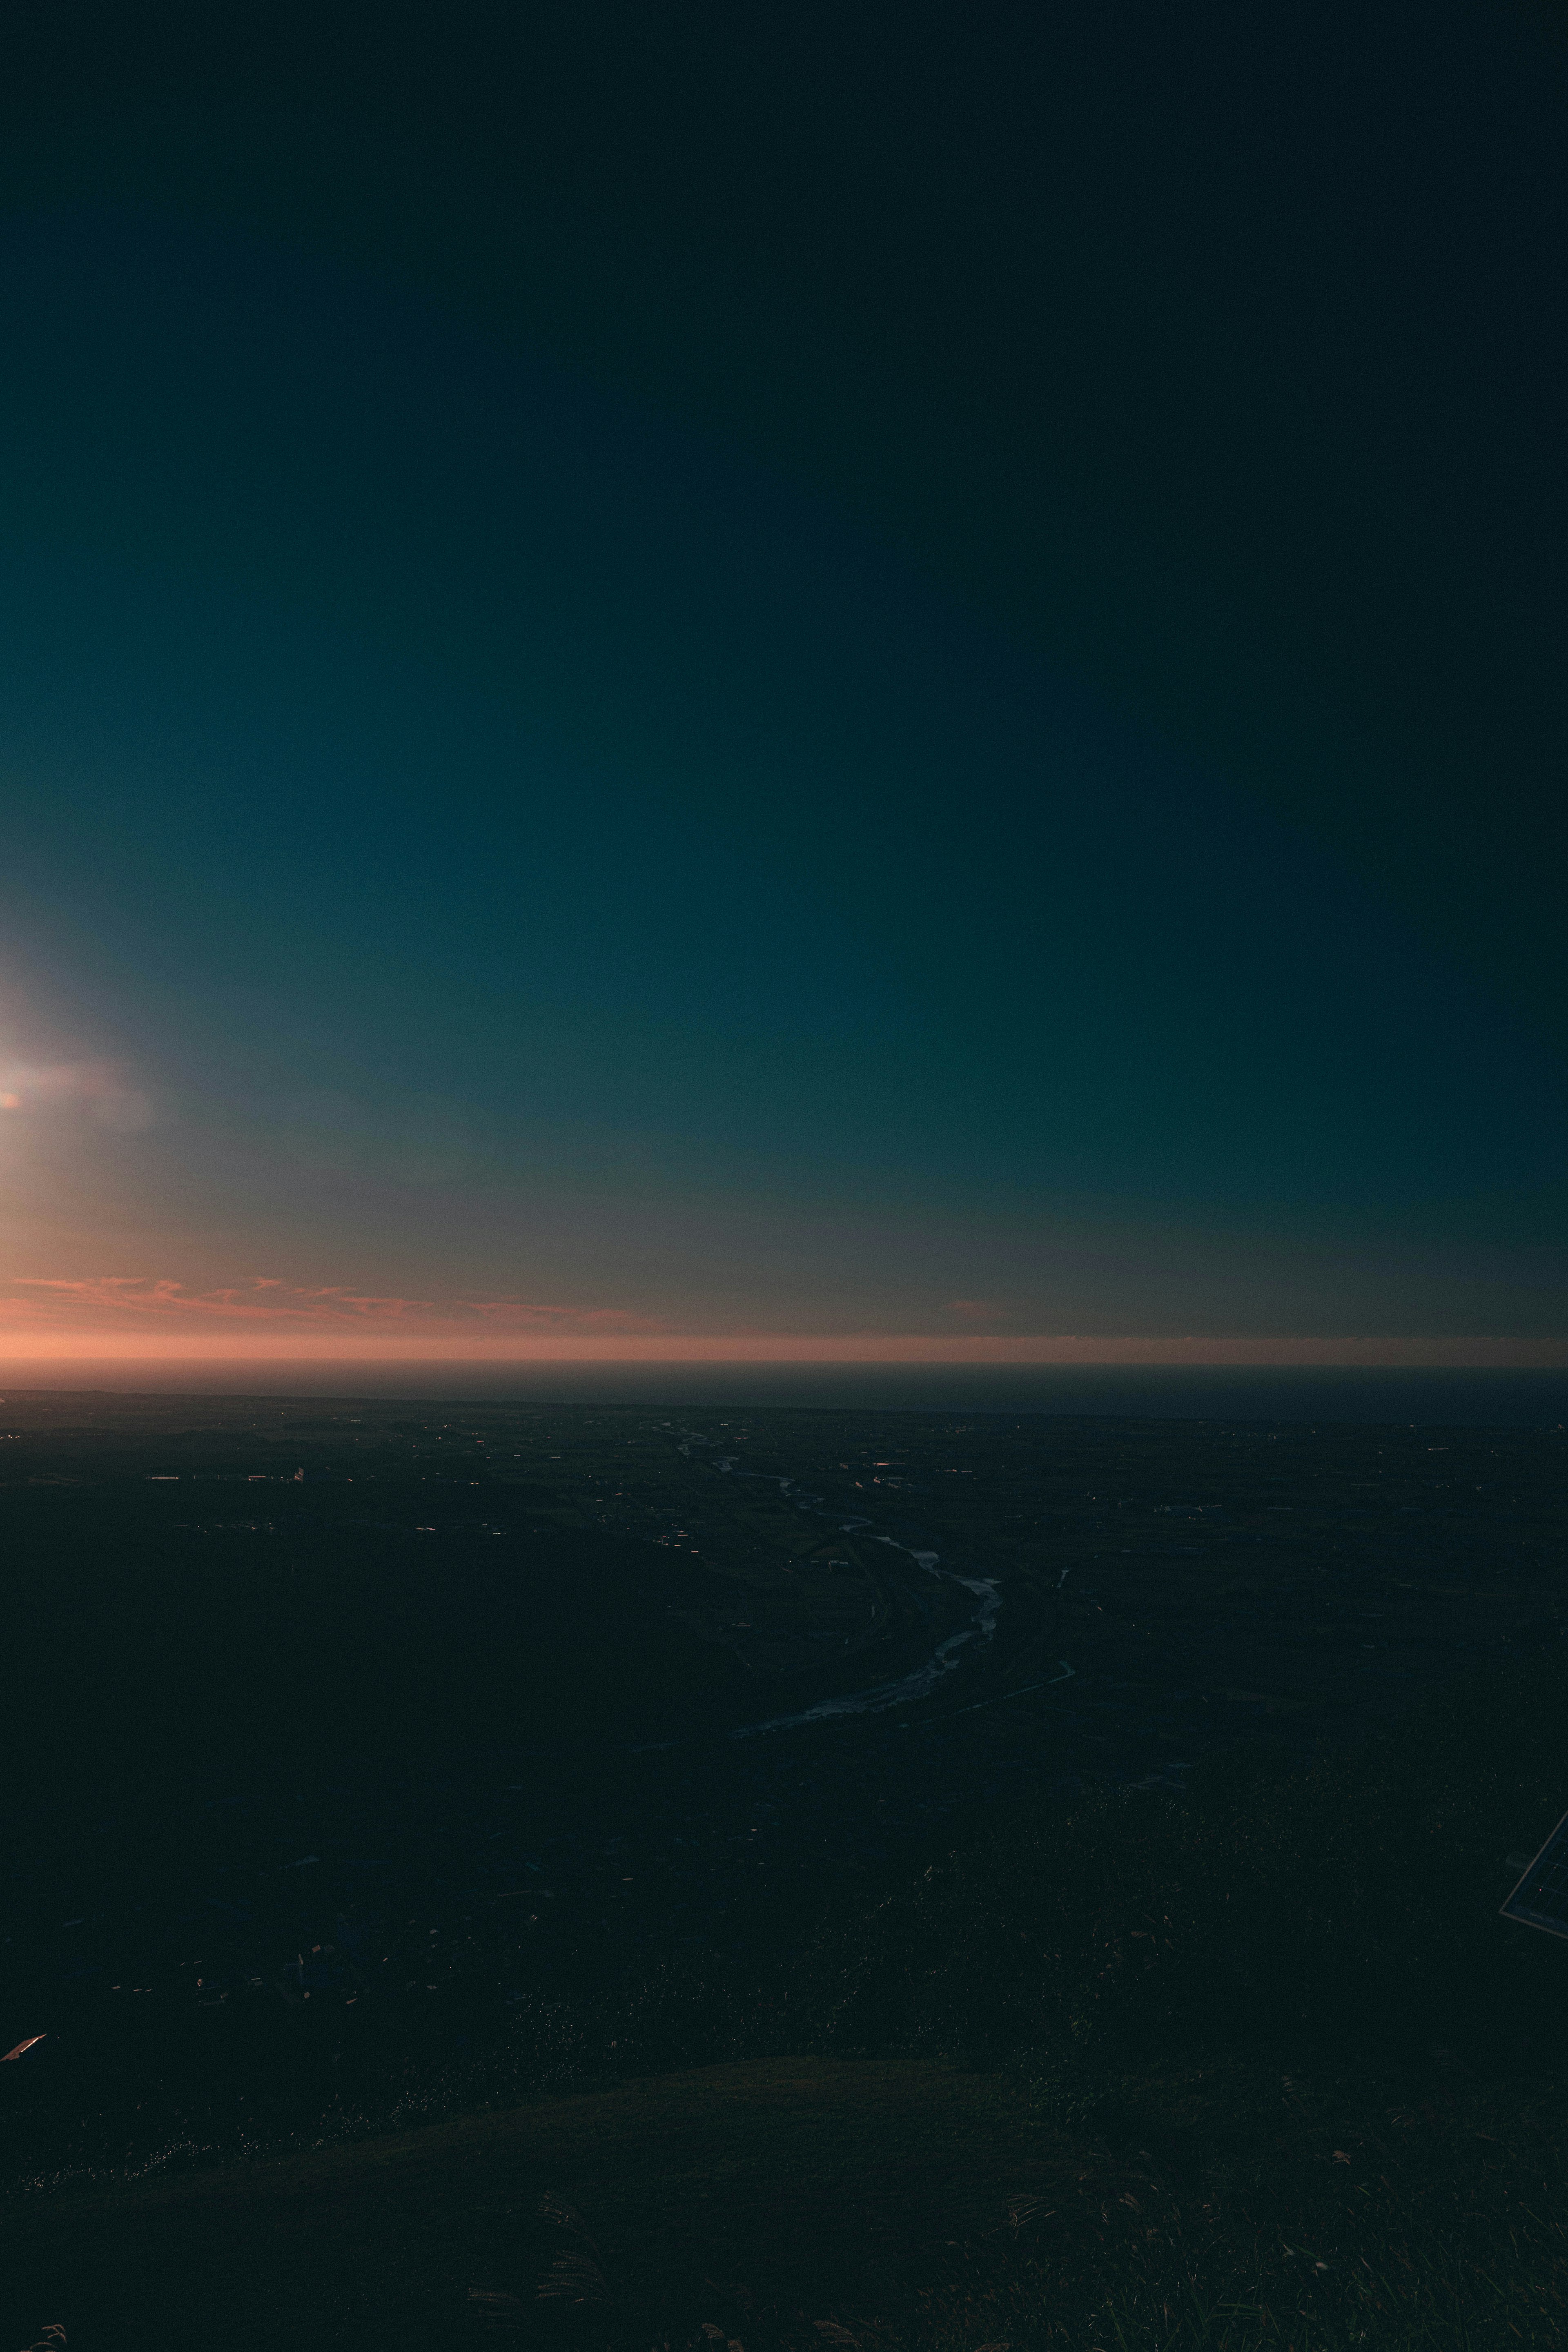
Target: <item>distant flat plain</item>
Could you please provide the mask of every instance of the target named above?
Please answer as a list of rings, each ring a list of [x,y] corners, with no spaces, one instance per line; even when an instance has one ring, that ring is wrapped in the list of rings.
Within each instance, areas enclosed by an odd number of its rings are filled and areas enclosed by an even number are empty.
[[[396,2050],[416,2066],[479,2047],[563,1976],[614,1981],[659,1952],[787,1945],[837,1894],[970,1820],[1106,1778],[1178,1786],[1202,1756],[1262,1739],[1302,1756],[1385,1718],[1435,1683],[1557,1643],[1568,1617],[1562,1578],[1563,1434],[1551,1428],[731,1406],[11,1391],[0,1408],[0,1540],[9,1643],[3,1762],[15,1803],[0,1954],[0,2039],[115,2051],[128,2095],[166,2033],[232,2036],[231,2012],[334,2014],[371,2074]],[[233,2081],[191,2132],[261,2131],[237,2042]]]

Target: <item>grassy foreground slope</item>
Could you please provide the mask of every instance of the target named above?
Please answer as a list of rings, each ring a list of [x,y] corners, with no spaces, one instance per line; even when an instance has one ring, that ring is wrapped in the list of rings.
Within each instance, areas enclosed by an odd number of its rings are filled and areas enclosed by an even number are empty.
[[[1548,2347],[1568,2331],[1568,1946],[1498,1920],[1511,1852],[1537,1843],[1568,1799],[1568,1721],[1555,1658],[1445,1694],[1373,1744],[1297,1772],[1258,1759],[1213,1769],[1180,1801],[1162,1790],[1111,1791],[996,1822],[844,1911],[777,1969],[742,1960],[714,1997],[715,2063],[677,2070],[636,2018],[584,2012],[579,2044],[601,2087],[221,2173],[67,2189],[17,2203],[0,2244],[16,2345],[58,2321],[73,2352],[158,2346],[437,2345],[509,2336],[577,2347],[866,2345],[942,2352],[1039,2347]],[[637,2078],[604,2084],[633,2043]]]

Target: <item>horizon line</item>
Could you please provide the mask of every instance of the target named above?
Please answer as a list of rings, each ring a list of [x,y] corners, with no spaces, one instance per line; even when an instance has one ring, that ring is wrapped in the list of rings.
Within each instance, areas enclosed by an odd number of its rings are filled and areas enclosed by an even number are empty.
[[[575,1365],[689,1368],[707,1366],[1042,1367],[1387,1370],[1568,1370],[1568,1337],[1502,1335],[1122,1334],[1094,1335],[813,1334],[553,1334],[526,1346],[387,1334],[369,1349],[359,1333],[248,1335],[238,1346],[232,1329],[193,1347],[188,1329],[151,1346],[145,1333],[55,1334],[49,1346],[35,1329],[13,1352],[0,1334],[0,1376],[14,1381],[26,1369],[148,1368],[291,1365],[342,1369],[355,1364],[384,1370],[422,1365],[500,1370]]]

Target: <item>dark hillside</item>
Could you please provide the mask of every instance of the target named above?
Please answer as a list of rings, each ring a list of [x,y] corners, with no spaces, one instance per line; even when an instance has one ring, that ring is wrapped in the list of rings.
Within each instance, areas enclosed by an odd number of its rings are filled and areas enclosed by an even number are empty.
[[[1022,1807],[840,1909],[801,1954],[655,1960],[641,1988],[559,1968],[553,2005],[515,2018],[512,2046],[426,2081],[423,2113],[500,2102],[497,2113],[192,2177],[22,2199],[6,2226],[6,2267],[21,2326],[67,2324],[71,2352],[146,2347],[463,2344],[494,2329],[562,2347],[854,2345],[890,2352],[1106,2347],[1546,2347],[1561,2340],[1568,2254],[1563,2117],[1568,2074],[1568,1948],[1499,1920],[1512,1852],[1549,1830],[1568,1786],[1568,1726],[1554,1657],[1441,1695],[1369,1743],[1310,1768],[1215,1762],[1186,1791],[1109,1790],[1055,1811]],[[1,2084],[13,2136],[43,2126],[61,2076],[24,2061]],[[584,2088],[565,2098],[510,2105],[549,2039]]]

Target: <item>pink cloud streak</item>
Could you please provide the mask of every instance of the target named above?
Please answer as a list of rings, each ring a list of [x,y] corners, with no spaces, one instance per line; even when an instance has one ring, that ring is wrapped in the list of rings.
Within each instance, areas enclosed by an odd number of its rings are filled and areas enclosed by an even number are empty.
[[[261,1332],[283,1326],[326,1330],[455,1328],[507,1328],[523,1332],[656,1332],[664,1328],[654,1319],[621,1308],[567,1306],[509,1299],[483,1299],[446,1302],[356,1292],[342,1286],[298,1286],[274,1277],[253,1276],[248,1283],[197,1291],[168,1277],[22,1277],[12,1286],[18,1295],[0,1301],[0,1334],[12,1325],[71,1328],[97,1318],[114,1325],[136,1318],[240,1323]]]

